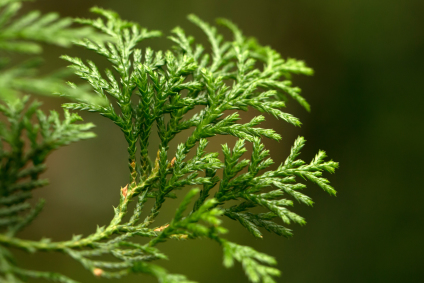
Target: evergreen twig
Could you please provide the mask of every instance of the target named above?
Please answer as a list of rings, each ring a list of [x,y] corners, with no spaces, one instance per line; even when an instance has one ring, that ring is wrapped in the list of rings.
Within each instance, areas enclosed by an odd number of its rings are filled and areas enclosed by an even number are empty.
[[[58,113],[53,111],[48,116],[36,108],[40,105],[35,101],[28,106],[28,97],[0,104],[0,112],[8,119],[8,123],[0,123],[0,227],[4,232],[0,234],[0,275],[16,283],[29,277],[61,282],[76,282],[67,277],[54,273],[23,270],[17,267],[6,246],[31,251],[58,251],[69,255],[97,277],[120,278],[131,273],[142,273],[154,276],[161,282],[191,282],[185,276],[169,274],[161,267],[150,262],[167,257],[155,247],[164,241],[208,238],[218,243],[223,249],[225,266],[230,267],[237,261],[241,263],[251,282],[272,282],[281,273],[273,267],[276,263],[275,259],[249,247],[230,242],[222,236],[227,232],[220,221],[224,216],[237,221],[255,237],[264,238],[263,230],[290,238],[293,231],[286,226],[292,223],[305,224],[305,219],[292,211],[293,199],[308,206],[313,204],[312,199],[301,192],[306,186],[295,178],[311,181],[333,196],[336,192],[322,176],[323,171],[333,173],[339,164],[325,160],[326,154],[321,150],[309,164],[297,158],[305,142],[302,136],[296,140],[286,161],[273,171],[268,168],[273,162],[261,139],[281,140],[281,136],[273,130],[259,127],[266,117],[260,114],[248,122],[240,122],[239,112],[252,108],[296,126],[302,125],[297,118],[283,111],[285,96],[290,96],[309,111],[311,107],[300,94],[300,89],[291,85],[291,74],[312,75],[312,70],[301,61],[293,59],[284,60],[278,52],[244,36],[237,26],[225,19],[219,19],[218,23],[230,29],[234,35],[233,41],[224,41],[217,28],[190,14],[188,19],[204,31],[211,45],[212,51],[210,55],[178,26],[169,38],[175,43],[174,51],[156,52],[149,48],[139,49],[138,44],[144,40],[160,36],[161,32],[148,30],[135,23],[122,20],[117,13],[96,7],[91,10],[103,17],[96,19],[77,19],[77,22],[97,30],[102,36],[91,32],[83,40],[77,37],[87,29],[77,29],[78,33],[72,37],[77,44],[105,57],[113,69],[102,71],[91,61],[62,55],[75,73],[89,84],[98,97],[82,98],[74,93],[68,94],[77,102],[65,103],[65,119],[61,121]],[[33,220],[41,210],[43,202],[28,212],[30,191],[46,184],[39,176],[45,169],[44,162],[49,152],[61,146],[95,136],[89,131],[93,124],[76,124],[81,118],[67,110],[84,110],[98,113],[114,122],[121,130],[127,142],[129,175],[128,184],[121,188],[119,203],[110,224],[85,237],[78,235],[67,241],[57,242],[46,239],[31,241],[17,238],[16,234]],[[0,47],[36,53],[36,45],[18,45],[8,42],[9,38],[50,42],[67,46],[70,36],[67,19],[56,21],[54,13],[43,16],[33,12],[8,25],[9,18],[18,8],[20,1],[0,1],[3,13],[0,17],[0,26],[9,37],[0,40]],[[175,191],[194,185],[203,188],[189,190],[169,224],[151,227],[168,198],[176,198]],[[208,138],[218,135],[229,135],[239,138],[232,149],[226,144],[222,145],[223,161],[218,152],[207,152]],[[152,128],[155,123],[160,140],[154,161],[150,161],[148,149]],[[185,129],[193,130],[184,143],[180,143],[175,154],[169,151],[170,142]],[[153,198],[153,208],[142,222],[144,204]],[[7,77],[0,75],[0,80],[6,80],[14,89],[17,85],[14,75]],[[247,154],[246,143],[251,143],[253,147],[250,157],[243,159]],[[196,107],[201,110],[189,119],[186,114]],[[135,237],[148,238],[143,245],[134,241]],[[130,201],[136,201],[134,212],[128,211]],[[29,142],[27,147],[22,137],[25,131]],[[103,255],[113,256],[114,260],[104,260]],[[230,201],[237,201],[232,207],[225,205]],[[30,36],[27,30],[40,32]],[[256,62],[261,62],[264,68],[257,68]],[[221,170],[224,174],[221,179],[216,173]],[[131,213],[129,220],[124,220],[127,213]],[[210,197],[213,187],[217,192]],[[38,123],[31,122],[34,115]],[[3,149],[5,143],[11,149]]]

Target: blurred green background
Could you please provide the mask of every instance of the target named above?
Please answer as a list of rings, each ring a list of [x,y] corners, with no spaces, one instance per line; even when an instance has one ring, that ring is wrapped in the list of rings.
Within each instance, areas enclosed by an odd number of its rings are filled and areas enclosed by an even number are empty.
[[[139,22],[143,27],[162,30],[166,35],[177,24],[204,43],[205,39],[200,31],[186,20],[186,14],[193,13],[210,22],[219,17],[226,17],[236,22],[246,35],[257,37],[262,44],[270,45],[287,57],[303,59],[317,72],[313,77],[294,77],[294,84],[302,88],[303,94],[312,106],[312,113],[307,113],[292,101],[288,105],[288,111],[301,119],[303,126],[299,129],[268,117],[265,127],[274,127],[283,137],[282,142],[266,142],[277,164],[284,160],[295,138],[302,134],[308,141],[300,158],[310,160],[319,149],[324,149],[333,160],[340,162],[341,167],[336,174],[328,177],[338,191],[337,197],[331,197],[310,183],[307,192],[317,204],[312,208],[296,204],[294,209],[309,222],[305,227],[293,227],[296,236],[289,240],[265,233],[263,240],[254,239],[239,225],[229,220],[224,224],[232,229],[228,238],[276,257],[283,273],[278,282],[302,283],[309,282],[422,282],[424,276],[422,183],[424,151],[422,144],[424,53],[424,0],[397,0],[321,0],[266,0],[208,1],[195,0],[154,1],[118,0],[75,0],[71,1],[39,0],[26,4],[26,10],[57,11],[63,16],[91,17],[88,9],[95,5],[115,10],[125,19]],[[113,214],[112,206],[117,204],[120,186],[124,186],[128,179],[125,141],[118,129],[107,119],[83,112],[84,120],[96,123],[98,138],[69,146],[52,154],[48,161],[49,169],[46,175],[52,184],[36,193],[36,197],[47,198],[47,206],[40,216],[21,236],[37,240],[43,236],[58,240],[67,240],[73,234],[88,234],[94,231],[96,224],[105,225]],[[222,265],[222,251],[216,244],[207,240],[164,243],[158,247],[171,259],[160,263],[171,272],[185,274],[191,279],[200,282],[248,282],[240,266],[227,270]],[[82,282],[107,282],[94,278],[78,264],[62,255],[41,253],[30,255],[18,252],[19,262],[32,269],[60,271]],[[44,73],[67,65],[57,57],[64,53],[88,58],[91,54],[77,47],[67,50],[46,46]],[[173,213],[178,202],[172,200],[163,210],[157,224],[165,223]],[[143,42],[141,47],[170,48],[171,43],[165,38]],[[152,277],[132,276],[119,282],[156,282]],[[62,100],[46,98],[45,109],[58,108]],[[234,140],[214,139],[209,150],[219,150],[221,141],[232,145]],[[151,142],[153,151],[157,143],[154,137]]]

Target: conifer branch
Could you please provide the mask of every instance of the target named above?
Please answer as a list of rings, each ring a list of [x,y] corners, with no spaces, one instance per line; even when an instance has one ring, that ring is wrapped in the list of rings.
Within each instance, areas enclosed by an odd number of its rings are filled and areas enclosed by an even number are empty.
[[[325,161],[326,154],[321,150],[309,164],[297,158],[306,141],[302,136],[296,140],[287,159],[273,171],[269,167],[274,163],[261,140],[267,138],[279,141],[282,136],[273,130],[259,127],[266,117],[275,117],[295,126],[302,125],[297,118],[283,111],[286,96],[291,97],[309,111],[311,107],[300,94],[300,89],[291,85],[292,74],[312,75],[313,71],[304,62],[293,59],[284,60],[278,52],[244,36],[235,24],[225,19],[218,19],[219,24],[230,29],[234,36],[233,41],[225,41],[218,29],[194,15],[189,15],[189,20],[203,30],[211,45],[211,55],[180,27],[173,29],[169,39],[175,44],[174,51],[156,52],[149,48],[139,48],[139,44],[161,35],[160,31],[150,31],[133,22],[122,20],[116,12],[95,7],[91,11],[102,16],[97,19],[77,19],[78,23],[90,27],[79,31],[98,30],[82,39],[76,32],[75,43],[105,57],[110,63],[110,69],[100,70],[92,61],[64,55],[63,59],[71,63],[70,69],[90,86],[95,95],[78,95],[76,84],[68,83],[76,91],[66,94],[75,101],[64,104],[64,121],[53,110],[48,116],[39,110],[37,101],[27,107],[28,97],[0,104],[0,112],[8,119],[9,123],[0,123],[0,194],[0,229],[5,230],[0,235],[0,276],[18,281],[30,277],[62,282],[76,282],[67,277],[54,273],[22,270],[18,267],[6,247],[19,248],[30,252],[55,251],[67,254],[95,276],[107,278],[120,278],[131,273],[141,273],[154,276],[161,282],[192,282],[182,275],[173,275],[151,261],[167,258],[157,247],[165,241],[207,238],[219,244],[223,250],[225,267],[231,267],[236,260],[242,265],[250,281],[271,283],[281,273],[273,267],[276,263],[275,259],[251,248],[230,242],[222,236],[228,231],[222,225],[222,217],[227,217],[238,222],[256,238],[263,238],[265,231],[289,238],[294,234],[287,226],[293,223],[304,225],[306,220],[291,210],[295,201],[308,205],[313,205],[313,200],[302,192],[307,186],[296,179],[311,181],[330,194],[335,196],[336,191],[321,174],[325,171],[333,174],[338,164],[332,161]],[[69,241],[56,242],[46,239],[31,241],[17,238],[16,234],[33,220],[41,210],[43,201],[31,210],[27,201],[31,196],[31,190],[46,185],[48,181],[38,178],[45,169],[44,161],[51,151],[72,142],[93,137],[92,124],[75,124],[82,119],[68,110],[88,111],[95,112],[109,119],[120,128],[127,143],[129,175],[128,183],[119,190],[119,200],[110,223],[87,236],[75,235]],[[67,21],[59,20],[53,15],[41,17],[31,13],[22,19],[10,24],[9,29],[24,29],[31,22],[40,30],[39,38],[23,37],[27,40],[40,40],[58,33],[56,44],[65,44],[67,33],[54,29],[58,26],[68,27]],[[152,228],[156,218],[168,198],[176,198],[175,190],[187,190],[187,186],[200,186],[186,192],[174,216],[166,223]],[[226,144],[222,145],[223,160],[218,152],[208,152],[208,139],[218,135],[230,135],[238,139],[232,148]],[[21,82],[23,67],[15,71],[2,73],[8,89],[23,89],[27,86]],[[5,7],[0,19],[0,29],[8,24],[9,17],[14,14],[19,1],[0,1],[0,8]],[[149,141],[155,123],[160,142],[155,150],[156,158],[152,161],[149,157]],[[170,144],[178,134],[187,129],[193,130],[185,142],[178,144],[176,153],[168,151]],[[253,108],[263,113],[247,122],[241,122],[239,113]],[[142,221],[144,205],[151,201],[154,206]],[[246,148],[246,143],[252,143],[253,149],[250,154]],[[188,111],[199,109],[192,117],[187,117]],[[136,202],[134,210],[128,210],[131,200]],[[25,147],[24,132],[26,132],[29,147]],[[263,68],[257,68],[256,62],[263,62]],[[37,92],[35,87],[27,87],[29,91]],[[144,238],[142,245],[134,239]],[[8,144],[10,150],[4,150],[3,144]],[[36,117],[38,123],[32,123],[32,117]],[[42,93],[50,88],[39,88]],[[209,196],[215,187],[215,195]],[[42,82],[51,82],[47,77]]]

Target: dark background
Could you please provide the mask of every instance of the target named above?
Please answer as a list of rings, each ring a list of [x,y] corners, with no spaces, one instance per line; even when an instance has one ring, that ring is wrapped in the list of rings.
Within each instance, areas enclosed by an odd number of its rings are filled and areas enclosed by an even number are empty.
[[[422,148],[424,33],[424,1],[323,0],[199,1],[74,0],[70,1],[41,0],[26,4],[26,10],[58,11],[63,16],[92,17],[87,9],[95,5],[115,10],[125,19],[139,22],[143,27],[162,30],[166,35],[177,24],[204,43],[205,39],[199,30],[186,20],[186,14],[194,13],[210,23],[217,17],[226,17],[236,22],[246,35],[257,37],[262,44],[268,44],[287,57],[303,59],[316,71],[314,77],[294,77],[294,83],[302,88],[303,94],[312,106],[312,113],[307,113],[292,101],[288,105],[288,111],[301,119],[303,126],[299,129],[268,117],[266,126],[275,128],[284,137],[280,143],[266,142],[277,164],[284,160],[296,136],[303,135],[308,140],[301,158],[309,161],[319,149],[324,149],[333,160],[340,162],[340,168],[335,175],[327,176],[338,191],[337,197],[330,197],[311,183],[306,191],[316,203],[312,209],[296,203],[294,209],[309,222],[305,227],[293,226],[295,237],[289,240],[266,233],[263,240],[254,239],[243,228],[228,220],[225,225],[232,228],[228,238],[276,257],[283,273],[277,282],[421,282],[424,275],[422,200],[424,196],[422,182],[424,152]],[[118,129],[108,120],[94,115],[83,113],[84,120],[96,123],[98,138],[72,145],[58,151],[50,156],[47,176],[52,184],[36,193],[36,197],[45,197],[48,202],[41,216],[21,236],[36,240],[43,236],[58,240],[68,240],[72,234],[90,234],[97,225],[106,225],[113,214],[112,206],[117,204],[120,185],[124,186],[128,179],[125,141]],[[222,250],[210,240],[162,243],[159,247],[171,260],[160,263],[173,273],[186,274],[190,279],[202,282],[248,282],[240,266],[229,270],[222,267]],[[66,256],[40,253],[33,255],[18,253],[19,262],[32,269],[59,271],[84,282],[94,282],[92,275]],[[47,63],[42,71],[47,72],[66,65],[58,56],[65,53],[86,58],[93,56],[77,47],[67,50],[47,46],[44,53]],[[165,223],[174,212],[178,201],[170,201],[158,220],[157,225]],[[165,38],[143,43],[141,47],[170,48],[171,43]],[[154,282],[153,277],[131,276],[121,282]],[[60,100],[46,99],[45,109],[59,108]],[[222,140],[216,139],[210,149],[218,150]],[[156,137],[151,140],[153,150],[156,143]]]

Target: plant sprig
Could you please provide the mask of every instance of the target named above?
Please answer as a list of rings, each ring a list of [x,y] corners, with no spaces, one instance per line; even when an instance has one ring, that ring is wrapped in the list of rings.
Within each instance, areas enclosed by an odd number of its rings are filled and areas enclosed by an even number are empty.
[[[308,206],[313,204],[312,199],[301,192],[306,186],[296,181],[297,177],[311,181],[333,196],[336,192],[322,176],[323,171],[333,173],[339,164],[325,160],[326,154],[321,150],[309,164],[297,158],[305,142],[301,136],[296,140],[286,161],[273,171],[268,168],[274,163],[261,140],[265,138],[280,140],[282,136],[273,130],[259,127],[267,114],[295,126],[302,125],[297,118],[284,111],[286,96],[291,97],[309,111],[311,107],[300,94],[300,89],[291,85],[291,74],[311,75],[313,71],[304,62],[293,59],[284,60],[278,52],[247,37],[230,21],[220,18],[217,23],[233,31],[233,41],[225,41],[216,28],[193,15],[188,16],[189,20],[203,30],[211,45],[211,55],[180,27],[175,28],[169,38],[175,44],[174,51],[154,51],[148,47],[140,50],[139,43],[161,35],[160,31],[149,31],[135,23],[122,20],[117,13],[96,7],[91,10],[104,18],[92,19],[77,19],[78,23],[90,26],[105,36],[100,38],[95,36],[76,41],[77,44],[105,57],[112,67],[102,71],[91,61],[62,55],[77,75],[88,83],[103,104],[87,100],[63,104],[64,109],[96,112],[114,122],[121,130],[127,142],[128,152],[129,182],[120,191],[120,200],[110,224],[85,237],[75,235],[71,240],[62,242],[21,240],[12,233],[0,234],[0,244],[30,251],[59,251],[69,255],[98,277],[119,278],[130,273],[152,274],[160,282],[190,282],[185,276],[169,274],[161,267],[150,262],[167,257],[156,248],[160,243],[171,240],[186,240],[200,238],[208,238],[218,243],[223,249],[225,267],[231,267],[236,260],[241,263],[251,282],[272,282],[281,273],[271,265],[276,265],[275,259],[251,248],[230,242],[222,236],[227,232],[220,221],[224,216],[237,221],[255,237],[264,238],[263,230],[287,237],[292,237],[292,230],[285,226],[292,223],[305,224],[305,219],[292,211],[293,199]],[[69,136],[60,136],[61,130],[71,134],[70,126],[77,116],[66,114],[65,124],[60,124],[55,113],[48,118],[39,113],[41,135],[47,139],[57,137],[51,148],[73,141]],[[176,198],[175,191],[184,189],[189,186],[200,186],[202,189],[191,189],[181,202],[174,216],[168,224],[152,227],[167,198]],[[219,152],[207,152],[208,139],[218,135],[230,135],[238,138],[232,150],[227,144],[222,145],[223,161],[219,157]],[[7,269],[0,267],[0,271],[7,275],[36,277],[54,280],[56,275],[19,270],[14,267]],[[154,160],[150,160],[148,149],[154,123],[160,140]],[[169,145],[178,134],[187,129],[192,130],[185,142],[179,144],[175,153],[170,152]],[[253,108],[263,113],[245,123],[241,122],[239,113]],[[143,206],[151,199],[155,203],[145,219],[141,221]],[[83,134],[91,125],[78,125],[79,139],[90,137],[87,133]],[[26,204],[5,209],[4,213],[15,213],[27,209]],[[45,154],[37,153],[33,158],[43,157],[29,174],[38,175],[37,166],[44,160]],[[244,147],[247,142],[254,146],[249,158],[241,159],[249,151]],[[131,201],[137,202],[134,211],[128,212],[128,206]],[[133,240],[137,237],[148,238],[144,245]],[[19,130],[10,142],[19,144]],[[192,109],[202,109],[189,118],[187,114]],[[55,122],[55,132],[43,124]],[[114,256],[114,261],[104,260],[103,255]],[[63,282],[74,282],[64,277],[56,277]],[[31,134],[31,123],[23,123]],[[12,179],[7,189],[17,185]],[[234,206],[227,206],[228,201],[237,201]],[[223,174],[221,179],[217,174],[221,169]],[[0,202],[14,198],[14,194]],[[123,217],[131,213],[129,220]],[[257,69],[258,62],[264,65]],[[4,257],[7,264],[12,263]]]

